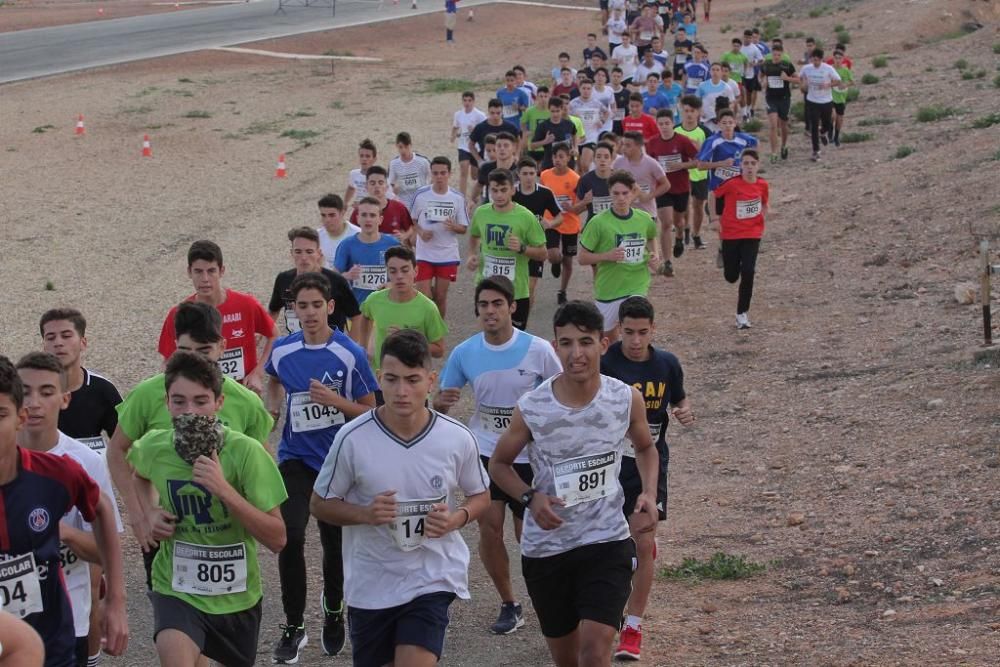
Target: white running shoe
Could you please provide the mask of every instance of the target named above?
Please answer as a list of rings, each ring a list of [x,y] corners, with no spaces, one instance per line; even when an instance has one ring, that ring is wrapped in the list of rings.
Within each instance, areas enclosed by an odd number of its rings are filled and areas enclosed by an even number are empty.
[[[751,325],[748,313],[738,313],[736,316],[736,327],[739,329],[747,329],[751,328]]]

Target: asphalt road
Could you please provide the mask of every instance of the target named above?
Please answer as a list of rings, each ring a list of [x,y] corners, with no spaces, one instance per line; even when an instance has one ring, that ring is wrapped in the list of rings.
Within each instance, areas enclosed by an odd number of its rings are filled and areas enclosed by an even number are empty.
[[[276,13],[279,0],[262,0],[242,4],[89,22],[55,27],[0,33],[0,84],[133,61],[341,27],[345,27],[443,11],[443,2],[428,0],[420,0],[420,9],[413,10],[406,0],[394,5],[388,0],[382,8],[370,0],[337,0],[336,15],[332,16],[331,7],[286,7],[284,13]],[[493,0],[463,0],[463,8],[486,4]]]

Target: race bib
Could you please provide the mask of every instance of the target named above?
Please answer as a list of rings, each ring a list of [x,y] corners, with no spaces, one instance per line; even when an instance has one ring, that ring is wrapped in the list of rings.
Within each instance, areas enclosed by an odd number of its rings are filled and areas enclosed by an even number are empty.
[[[242,380],[245,376],[245,365],[243,347],[238,347],[225,351],[218,361],[218,365],[223,375],[237,381]]]
[[[614,114],[614,120],[621,121],[625,116],[625,109],[616,107]]]
[[[739,168],[729,167],[719,167],[714,169],[715,176],[721,180],[727,180],[737,176],[741,173]]]
[[[482,426],[485,431],[496,435],[500,435],[509,427],[513,411],[513,407],[499,407],[480,405],[479,412]]]
[[[594,109],[584,109],[579,112],[579,116],[585,125],[591,125],[597,123],[599,120],[598,110]]]
[[[416,174],[407,174],[403,176],[402,182],[404,189],[408,191],[414,190],[419,187],[419,176]]]
[[[246,547],[244,543],[221,546],[199,545],[176,541],[173,546],[173,568],[172,589],[176,592],[207,596],[225,595],[247,591],[247,572]]]
[[[443,222],[449,218],[455,217],[455,206],[453,202],[441,201],[431,201],[425,210],[425,217],[428,222]]]
[[[747,64],[744,68],[744,77],[748,78],[752,78],[754,74],[754,66]]]
[[[640,31],[639,35],[639,39],[645,41],[649,41],[653,38],[654,34],[653,32],[648,30],[643,30],[645,31]]]
[[[645,257],[646,240],[639,238],[623,238],[618,247],[624,250],[625,255],[622,262],[629,264],[637,264],[643,262]]]
[[[37,572],[33,552],[12,558],[0,563],[0,606],[7,612],[18,618],[22,619],[31,614],[43,612],[43,605],[40,584]]]
[[[447,496],[441,496],[440,498],[420,500],[401,500],[397,502],[396,520],[390,524],[391,533],[394,541],[402,551],[411,551],[419,547],[425,540],[425,520],[435,504],[444,503]]]
[[[570,196],[564,195],[556,195],[555,198],[559,207],[563,211],[567,211],[572,205],[572,200]]]
[[[361,265],[361,274],[354,282],[354,286],[360,289],[372,291],[378,290],[384,287],[387,283],[387,273],[385,265]]]
[[[512,257],[498,257],[491,255],[485,255],[484,271],[483,276],[503,276],[513,281],[515,277],[516,258]]]
[[[679,154],[671,154],[667,155],[661,155],[658,159],[665,172],[676,171],[676,166],[671,166],[680,164],[682,160],[682,156]]]
[[[286,327],[289,333],[294,333],[301,330],[301,323],[298,317],[295,313],[294,309],[286,306],[284,316],[285,314],[285,321]]]
[[[640,191],[644,192],[642,193],[647,193],[651,192],[651,186],[648,184],[639,184]]]
[[[335,426],[343,425],[346,421],[345,415],[334,407],[322,405],[311,400],[308,392],[296,392],[291,394],[288,411],[290,417],[293,433],[309,432],[326,429]]]
[[[591,204],[594,214],[598,214],[611,208],[612,204],[612,201],[610,196],[595,197],[592,200]]]
[[[631,458],[635,458],[635,449],[631,439],[627,438],[625,440],[625,450],[623,456]],[[656,423],[654,424],[648,424],[651,436],[655,444],[658,439],[662,424]]]
[[[503,107],[502,114],[504,118],[508,118],[517,116],[519,112],[518,111],[516,105],[504,105]]]
[[[768,76],[767,79],[768,87],[772,89],[779,89],[784,88],[784,82],[780,76]]]
[[[756,198],[751,200],[737,200],[736,205],[736,215],[737,219],[748,219],[756,217],[761,213],[762,203],[760,198]]]
[[[688,77],[687,82],[687,88],[691,90],[697,89],[700,84],[704,81],[700,78],[692,77]]]
[[[82,438],[77,438],[78,441],[88,446],[91,450],[103,455],[106,451],[106,442],[103,436],[94,436],[96,437]]]
[[[581,456],[566,460],[553,465],[553,475],[557,497],[563,500],[567,507],[600,499],[612,495],[618,482],[615,472],[616,455],[614,451],[601,454]]]
[[[60,550],[59,552],[60,564],[68,588],[75,588],[81,575],[89,579],[89,569],[86,562],[82,559],[64,543],[60,543]]]
[[[675,58],[675,65],[684,65],[687,61],[687,54],[676,53]]]

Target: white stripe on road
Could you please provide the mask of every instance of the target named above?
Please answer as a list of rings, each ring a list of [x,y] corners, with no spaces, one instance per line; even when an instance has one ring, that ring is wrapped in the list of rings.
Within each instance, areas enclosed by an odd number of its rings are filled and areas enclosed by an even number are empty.
[[[339,60],[361,62],[382,62],[382,58],[369,57],[304,54],[269,51],[249,48],[237,47],[217,47],[212,50],[280,58],[299,60]]]

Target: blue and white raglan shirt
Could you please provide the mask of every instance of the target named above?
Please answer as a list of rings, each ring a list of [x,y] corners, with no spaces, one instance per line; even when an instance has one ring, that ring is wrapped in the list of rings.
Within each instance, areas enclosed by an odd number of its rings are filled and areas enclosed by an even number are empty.
[[[709,189],[713,191],[724,181],[740,175],[741,171],[740,162],[742,153],[745,149],[754,148],[758,145],[758,141],[754,136],[740,132],[735,132],[733,139],[726,140],[720,131],[706,138],[701,147],[697,159],[706,162],[717,162],[732,158],[734,164],[729,167],[717,167],[709,170]]]

